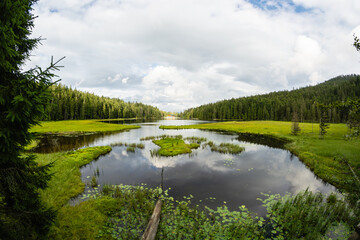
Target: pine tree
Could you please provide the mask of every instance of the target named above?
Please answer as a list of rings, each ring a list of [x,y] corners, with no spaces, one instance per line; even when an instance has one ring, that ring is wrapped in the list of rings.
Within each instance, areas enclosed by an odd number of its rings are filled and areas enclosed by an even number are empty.
[[[24,148],[34,137],[29,131],[30,127],[38,123],[37,118],[43,117],[44,109],[49,99],[48,89],[54,76],[53,71],[59,69],[54,62],[45,70],[37,68],[24,72],[20,68],[28,58],[32,49],[36,47],[40,40],[37,38],[33,39],[29,38],[33,24],[34,17],[31,13],[32,6],[37,0],[1,0],[0,5],[0,133],[0,231],[2,239],[30,239],[41,238],[47,231],[54,217],[54,211],[45,207],[41,202],[38,190],[45,188],[50,177],[48,173],[50,165],[40,166],[34,161],[34,156],[23,152]]]
[[[293,113],[292,124],[291,129],[291,133],[296,136],[301,130],[301,129],[298,122],[299,122],[298,115],[296,111],[294,112]]]
[[[327,132],[328,127],[329,129],[329,122],[328,124],[329,118],[329,114],[328,114],[330,106],[331,105],[319,104],[318,103],[318,107],[320,110],[320,118],[319,129],[320,127],[319,135],[320,139],[321,137],[322,139]]]

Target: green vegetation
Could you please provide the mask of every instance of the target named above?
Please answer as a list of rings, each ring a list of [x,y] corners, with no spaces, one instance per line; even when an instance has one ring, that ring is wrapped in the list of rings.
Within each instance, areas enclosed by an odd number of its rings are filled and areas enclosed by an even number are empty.
[[[298,123],[302,131],[295,137],[291,132],[291,122],[265,121],[252,121],[248,122],[224,122],[194,125],[180,126],[160,126],[164,129],[188,129],[192,128],[208,130],[229,131],[239,133],[248,133],[271,136],[274,138],[287,140],[288,142],[285,147],[300,158],[315,174],[327,182],[331,183],[343,192],[354,193],[354,178],[347,164],[344,163],[342,159],[346,159],[357,175],[360,176],[360,153],[359,149],[360,143],[360,139],[356,138],[349,140],[345,140],[344,137],[347,133],[347,128],[345,124],[332,124],[323,140],[318,138],[319,125],[310,123]]]
[[[110,119],[127,118],[156,119],[160,119],[163,115],[161,111],[158,108],[140,103],[125,102],[121,99],[105,97],[100,97],[94,94],[79,91],[60,84],[51,86],[51,100],[45,110],[45,117],[41,120],[73,120],[96,119]]]
[[[199,147],[200,145],[196,143],[193,143],[187,144],[180,138],[176,137],[172,137],[166,136],[159,140],[153,140],[153,143],[161,147],[156,153],[159,155],[164,156],[175,156],[181,154],[190,153],[193,151],[190,149],[195,149]]]
[[[329,232],[330,228],[334,226],[337,228],[339,223],[344,222],[352,224],[358,220],[356,215],[353,215],[352,211],[345,202],[336,198],[335,203],[328,203],[323,201],[324,196],[318,193],[314,194],[308,191],[302,192],[294,196],[288,195],[281,197],[278,195],[266,195],[264,200],[260,199],[264,204],[267,210],[267,214],[266,218],[260,217],[252,213],[243,205],[236,211],[229,211],[225,204],[215,210],[206,207],[205,210],[200,210],[198,205],[191,204],[191,197],[185,197],[185,201],[175,201],[165,192],[163,197],[165,204],[162,214],[162,218],[158,229],[157,239],[299,239],[303,237],[306,239],[320,239]],[[344,223],[345,228],[342,233],[344,238],[349,237],[350,228]]]
[[[252,120],[264,120],[291,121],[293,112],[297,112],[300,122],[308,121],[317,122],[320,120],[320,109],[316,103],[320,103],[329,105],[338,102],[342,102],[348,99],[358,99],[360,95],[360,75],[349,75],[336,77],[318,85],[306,87],[290,91],[282,91],[266,94],[221,101],[204,105],[186,110],[179,115],[186,119],[195,119],[193,118],[208,120],[214,119],[241,120],[249,121]],[[335,106],[332,106],[329,110],[329,121],[335,123],[346,123],[349,119],[349,112]]]
[[[219,145],[214,144],[212,141],[210,141],[205,144],[210,147],[211,151],[213,151],[226,154],[230,153],[231,154],[236,154],[240,153],[245,150],[245,148],[235,144],[227,143],[222,143]]]
[[[128,146],[126,150],[128,152],[135,152],[135,148],[130,146]]]
[[[140,128],[139,126],[131,125],[113,124],[100,122],[99,120],[69,120],[65,121],[55,121],[41,122],[40,125],[33,126],[30,130],[30,132],[34,132],[43,134],[44,133],[72,134],[84,133],[107,132],[118,131],[122,131],[132,129]]]
[[[360,208],[352,208],[343,200],[338,199],[334,193],[326,197],[320,193],[314,193],[307,190],[294,195],[286,194],[285,196],[264,194],[266,200],[258,199],[264,203],[267,210],[267,218],[265,229],[267,228],[270,234],[268,236],[272,239],[276,238],[285,239],[324,239],[323,236],[328,235],[331,231],[336,232],[336,228],[343,227],[336,239],[348,239],[350,230],[349,226],[355,226],[359,220],[359,213]],[[344,225],[340,224],[347,223]]]
[[[168,190],[163,191],[159,188],[149,189],[142,186],[137,187],[120,185],[106,186],[106,191],[97,191],[92,194],[87,202],[97,201],[99,208],[107,206],[107,208],[114,207],[107,214],[108,219],[102,228],[96,227],[92,234],[103,240],[108,238],[117,239],[139,239],[143,230],[146,228],[147,220],[150,216],[156,199],[159,197],[163,200],[162,215],[157,234],[156,239],[299,239],[305,237],[305,239],[322,239],[326,235],[342,226],[340,236],[344,239],[349,236],[351,230],[347,224],[352,224],[357,221],[357,212],[353,212],[343,200],[337,199],[336,195],[331,195],[332,201],[324,201],[326,197],[318,193],[314,194],[308,191],[302,192],[294,196],[288,195],[284,196],[264,194],[265,199],[257,199],[262,201],[267,210],[266,218],[260,217],[251,212],[243,205],[236,211],[230,211],[226,206],[226,202],[215,210],[206,207],[202,210],[192,202],[192,196],[186,197],[181,201],[176,201],[168,195]],[[79,226],[71,226],[70,230],[74,232]],[[108,207],[109,202],[113,203]],[[117,211],[113,210],[118,207]]]
[[[38,119],[42,117],[49,98],[48,88],[52,85],[52,80],[55,76],[54,72],[59,69],[58,62],[51,61],[50,65],[45,69],[36,67],[27,71],[23,71],[26,62],[27,64],[32,51],[40,44],[40,38],[35,38],[32,34],[35,17],[32,13],[32,5],[37,1],[33,0],[24,0],[20,1],[0,1],[0,112],[0,231],[2,239],[40,239],[46,233],[54,218],[55,212],[51,209],[44,206],[40,199],[39,190],[47,187],[47,181],[52,177],[48,173],[50,165],[38,166],[35,161],[35,155],[23,154],[25,147],[35,138],[28,130],[38,123]]]
[[[159,195],[157,190],[148,189],[143,187],[121,186],[111,186],[105,185],[100,193],[98,186],[94,186],[90,199],[73,206],[67,204],[70,199],[80,194],[84,191],[85,184],[81,180],[79,167],[85,165],[98,157],[111,151],[111,147],[93,147],[74,151],[49,154],[38,154],[37,162],[40,166],[55,161],[50,171],[54,176],[50,181],[48,187],[40,193],[45,204],[57,209],[57,216],[53,225],[49,230],[48,239],[93,239],[97,238],[104,239],[130,239],[139,238],[142,232],[145,228],[156,198]]]
[[[79,166],[109,151],[109,147],[96,147],[65,153],[59,153],[40,155],[38,159],[40,165],[55,159],[53,169],[54,177],[46,190],[41,193],[44,200],[47,204],[52,205],[59,210],[54,224],[51,228],[47,238],[52,239],[139,239],[146,226],[158,196],[163,200],[162,216],[158,230],[157,239],[237,239],[245,238],[254,239],[292,239],[296,237],[317,236],[323,235],[332,227],[343,221],[344,230],[343,234],[344,238],[348,236],[350,229],[347,224],[351,224],[356,221],[358,213],[350,214],[351,209],[341,200],[334,195],[329,196],[326,202],[324,196],[306,191],[295,196],[265,195],[263,202],[268,212],[267,218],[257,216],[249,211],[245,206],[240,206],[238,211],[229,211],[225,204],[215,210],[208,208],[201,210],[198,205],[192,203],[192,196],[187,197],[182,201],[176,201],[160,188],[151,189],[143,186],[105,185],[101,189],[96,187],[83,195],[87,200],[71,207],[65,203],[72,197],[82,192],[83,188],[76,187],[80,181]],[[68,185],[66,176],[74,176],[77,180]]]
[[[53,162],[54,163],[50,173],[54,175],[49,182],[47,188],[41,192],[42,199],[50,206],[59,209],[64,205],[72,198],[84,191],[86,185],[81,180],[81,174],[79,168],[82,166],[87,164],[98,157],[111,151],[111,147],[105,146],[100,147],[94,147],[68,152],[63,152],[48,154],[37,154],[37,161],[40,166],[45,165]]]
[[[120,146],[124,146],[134,148],[132,149],[138,148],[143,149],[145,148],[144,144],[140,143],[136,144],[137,143],[130,143],[116,142],[118,143],[114,143],[110,144],[111,147]]]
[[[196,137],[192,136],[194,137],[188,137],[184,138],[184,140],[189,142],[191,143],[195,143],[200,144],[207,141],[207,139],[205,138],[200,137]]]
[[[153,140],[153,143],[161,147],[159,150],[151,150],[151,156],[161,155],[162,156],[173,156],[181,154],[190,153],[192,152],[191,149],[198,149],[203,142],[203,147],[210,145],[211,151],[215,151],[221,153],[228,153],[235,154],[240,153],[245,150],[244,148],[239,146],[235,144],[225,143],[221,143],[219,146],[210,141],[208,143],[206,138],[196,137],[188,137],[184,138],[180,135],[173,136],[167,135],[163,135],[159,136],[150,136],[139,139],[143,141],[149,140]],[[188,145],[185,141],[189,142]],[[159,139],[161,140],[154,140]]]
[[[162,135],[158,136],[149,136],[141,138],[140,137],[140,141],[144,141],[158,139],[169,138],[173,138],[182,139],[182,135],[174,135],[176,136],[168,135]]]
[[[54,177],[49,183],[49,187],[41,192],[43,200],[49,205],[59,210],[54,224],[51,228],[48,237],[52,239],[96,239],[139,239],[147,224],[157,198],[161,197],[163,202],[162,215],[156,239],[239,239],[243,238],[256,239],[290,239],[313,236],[321,237],[327,234],[331,228],[337,229],[342,225],[342,235],[345,239],[358,219],[360,209],[353,209],[333,194],[328,197],[306,191],[294,196],[264,195],[265,199],[261,200],[266,208],[268,213],[266,218],[257,216],[242,205],[237,211],[229,211],[225,204],[215,210],[206,207],[202,210],[195,204],[191,202],[192,196],[186,197],[184,201],[176,201],[160,188],[150,189],[143,186],[113,186],[105,185],[101,188],[96,186],[82,197],[88,200],[71,207],[66,204],[69,199],[81,193],[84,188],[84,183],[81,184],[79,166],[84,164],[109,151],[110,147],[94,147],[66,153],[39,154],[38,161],[41,166],[55,160],[52,170]],[[162,139],[182,140],[179,135],[171,139],[167,136]],[[231,164],[229,159],[225,164]],[[94,169],[94,178],[97,172]],[[333,134],[329,130],[329,135]]]

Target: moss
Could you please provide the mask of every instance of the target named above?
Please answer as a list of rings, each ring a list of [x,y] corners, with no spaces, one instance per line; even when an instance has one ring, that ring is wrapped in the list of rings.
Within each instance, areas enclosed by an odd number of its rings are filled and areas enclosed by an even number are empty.
[[[61,207],[68,202],[71,198],[76,196],[84,191],[85,185],[81,180],[81,174],[79,168],[84,165],[87,164],[100,156],[111,151],[111,147],[105,146],[95,147],[81,149],[76,151],[55,153],[51,154],[37,154],[37,162],[41,165],[47,164],[53,162],[53,167],[50,169],[53,176],[49,182],[47,188],[41,192],[42,199],[50,206],[54,207],[57,209]]]
[[[198,144],[186,144],[182,139],[178,138],[165,137],[165,138],[158,140],[153,140],[153,143],[161,147],[157,152],[158,155],[165,156],[175,156],[181,154],[191,153],[192,152],[191,148],[199,148]]]
[[[119,206],[116,200],[112,198],[107,197],[103,197],[100,199],[94,199],[83,202],[75,206],[65,206],[60,209],[58,213],[57,219],[55,223],[51,228],[48,238],[51,239],[95,239],[104,225],[108,219],[108,214],[115,211]],[[103,239],[112,239],[111,236],[103,236],[102,240]]]

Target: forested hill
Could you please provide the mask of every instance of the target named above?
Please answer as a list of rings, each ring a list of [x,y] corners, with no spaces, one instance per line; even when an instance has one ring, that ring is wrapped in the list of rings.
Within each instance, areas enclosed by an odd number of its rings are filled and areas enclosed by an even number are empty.
[[[162,117],[162,113],[158,108],[140,103],[136,103],[124,102],[123,100],[115,98],[101,97],[91,93],[83,92],[58,84],[51,87],[51,92],[52,98],[45,111],[46,112],[44,120],[58,120],[81,119],[102,119],[125,118],[144,118],[148,119],[151,118],[158,119]]]
[[[320,110],[317,106],[317,103],[329,104],[338,101],[343,101],[350,98],[356,98],[360,97],[360,75],[348,75],[334,78],[315,86],[311,86],[289,91],[274,92],[267,94],[220,101],[215,103],[204,105],[186,110],[181,115],[182,117],[188,119],[196,118],[205,120],[216,119],[228,120],[232,119],[241,120],[276,120],[291,121],[294,112],[296,112],[300,121],[318,121],[320,116]],[[329,110],[329,118],[330,122],[346,122],[348,112],[337,109],[335,107]]]

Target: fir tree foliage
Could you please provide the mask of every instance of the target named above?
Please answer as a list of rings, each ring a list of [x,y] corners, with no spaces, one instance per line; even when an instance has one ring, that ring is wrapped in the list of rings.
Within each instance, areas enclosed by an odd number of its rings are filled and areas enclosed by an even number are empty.
[[[291,129],[291,133],[296,136],[301,130],[300,126],[299,125],[299,121],[297,112],[295,112],[293,113],[292,124]]]
[[[48,173],[49,165],[39,167],[34,160],[34,155],[24,154],[22,149],[35,137],[29,133],[30,127],[38,123],[37,119],[41,118],[49,98],[48,88],[52,84],[51,80],[54,76],[54,70],[58,70],[57,63],[51,62],[50,66],[44,70],[37,68],[24,72],[22,66],[29,56],[31,51],[36,47],[40,40],[39,38],[30,38],[34,17],[31,12],[32,6],[37,0],[1,0],[0,5],[0,223],[1,239],[38,239],[45,235],[54,217],[54,210],[44,207],[39,197],[39,189],[44,189],[50,177]]]
[[[329,118],[329,110],[331,107],[331,105],[320,104],[318,103],[317,105],[320,110],[320,118],[319,129],[320,127],[319,135],[320,139],[321,137],[322,139],[327,132],[328,127],[329,129],[329,122],[328,124]]]
[[[337,77],[315,86],[310,86],[290,91],[284,91],[274,92],[267,94],[230,99],[204,105],[198,107],[185,110],[180,116],[187,119],[198,119],[209,120],[213,119],[242,120],[246,121],[259,120],[291,121],[293,112],[298,112],[299,122],[319,122],[321,117],[321,110],[316,103],[329,104],[333,104],[328,112],[329,122],[336,123],[346,123],[349,118],[349,113],[345,108],[339,109],[332,103],[345,102],[349,99],[357,99],[360,95],[360,75],[347,75]]]
[[[81,91],[59,84],[54,84],[51,88],[51,98],[50,103],[45,110],[45,114],[42,120],[65,120],[100,119],[132,118],[151,119],[160,119],[163,115],[161,111],[156,107],[135,102],[126,102],[117,98],[101,97],[91,93]]]

